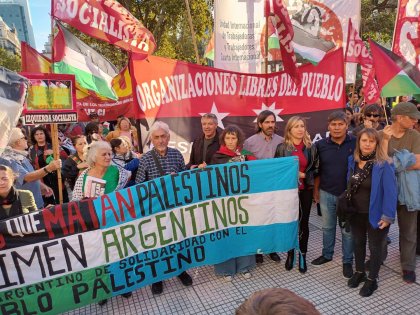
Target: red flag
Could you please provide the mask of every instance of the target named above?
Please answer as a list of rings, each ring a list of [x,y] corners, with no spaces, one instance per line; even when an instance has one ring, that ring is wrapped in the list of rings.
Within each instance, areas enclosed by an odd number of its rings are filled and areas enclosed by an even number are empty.
[[[39,53],[33,48],[25,42],[21,42],[21,69],[23,72],[42,73],[51,73],[51,61],[47,58]]]
[[[275,15],[276,23],[276,27],[278,35],[280,47],[284,69],[292,78],[296,85],[300,86],[300,76],[296,64],[296,58],[293,47],[292,41],[294,34],[292,25],[286,8],[280,0],[273,2],[273,11]]]
[[[367,48],[362,40],[359,35],[357,30],[352,26],[352,22],[350,18],[349,22],[347,42],[345,60],[346,62],[359,63],[361,66],[362,72],[363,88],[365,100],[367,104],[375,103],[380,96],[380,91],[378,86],[375,80],[375,70],[373,66],[373,61],[371,56]]]
[[[108,42],[125,50],[140,54],[145,58],[150,54],[152,54],[156,48],[156,44],[153,36],[151,32],[125,8],[115,0],[98,0],[94,1],[86,0],[71,1],[57,0],[52,0],[51,15],[64,22],[74,27],[80,31],[98,39]]]

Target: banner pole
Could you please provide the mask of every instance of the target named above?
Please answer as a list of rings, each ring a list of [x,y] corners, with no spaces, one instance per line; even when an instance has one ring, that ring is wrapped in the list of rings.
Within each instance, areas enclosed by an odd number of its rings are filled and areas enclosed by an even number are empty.
[[[54,160],[60,158],[59,152],[58,125],[53,123],[52,125],[51,123],[51,135],[53,150],[53,154]],[[51,56],[51,60],[50,73],[54,73],[54,67],[53,69],[54,61],[54,57],[55,52],[54,47],[54,27],[53,8],[54,0],[51,0]],[[57,169],[57,174],[59,197],[59,203],[62,204],[63,202],[62,179],[61,169]]]
[[[265,48],[264,65],[264,73],[267,74],[268,72],[268,30],[269,16],[267,15],[265,19],[266,24],[265,31],[265,44],[264,42]]]

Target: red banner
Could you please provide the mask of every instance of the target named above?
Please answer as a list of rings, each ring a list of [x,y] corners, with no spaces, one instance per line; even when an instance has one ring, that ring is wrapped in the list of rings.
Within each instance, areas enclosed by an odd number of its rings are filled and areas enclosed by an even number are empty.
[[[357,30],[353,28],[351,20],[349,20],[349,24],[347,42],[345,60],[346,62],[357,63],[361,65],[364,95],[366,104],[371,104],[376,102],[380,96],[380,91],[378,86],[375,80],[375,69],[373,66],[373,61],[371,56],[367,48],[362,40],[359,35]]]
[[[74,27],[80,31],[98,39],[108,42],[125,50],[142,55],[142,59],[146,57],[154,52],[156,45],[154,38],[150,31],[125,8],[115,0],[97,0],[93,1],[85,0],[52,0],[52,16]]]
[[[393,41],[393,47],[392,49],[394,53],[400,56],[420,70],[420,5],[418,0],[399,0],[398,11],[397,15]]]
[[[166,121],[177,136],[182,137],[188,145],[199,132],[199,120],[196,125],[192,118],[200,118],[203,113],[215,113],[219,118],[219,127],[223,128],[230,123],[239,124],[247,135],[253,132],[254,124],[252,123],[258,113],[265,109],[269,109],[276,114],[278,123],[282,121],[288,116],[299,114],[315,119],[309,123],[312,134],[325,131],[326,121],[326,111],[345,107],[344,78],[344,64],[342,48],[327,55],[318,66],[308,64],[298,68],[299,74],[303,80],[298,88],[289,75],[285,72],[256,75],[225,71],[184,62],[151,56],[145,61],[139,61],[132,58],[130,65],[136,104],[141,110],[141,118],[149,126],[157,119]],[[171,140],[179,141],[172,136]]]

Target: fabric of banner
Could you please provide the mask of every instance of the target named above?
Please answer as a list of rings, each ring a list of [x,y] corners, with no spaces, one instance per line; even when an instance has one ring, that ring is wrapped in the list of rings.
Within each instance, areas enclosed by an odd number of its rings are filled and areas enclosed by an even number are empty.
[[[371,104],[376,102],[380,96],[380,91],[378,86],[375,80],[375,70],[372,58],[367,48],[362,40],[359,35],[357,30],[353,26],[350,19],[349,23],[347,43],[345,58],[345,61],[348,62],[358,63],[361,65],[362,73],[363,87],[366,104]]]
[[[93,93],[109,99],[115,100],[118,98],[112,88],[111,83],[113,77],[117,75],[117,71],[114,65],[113,65],[91,47],[76,37],[69,31],[58,22],[58,32],[54,38],[54,54],[53,67],[55,73],[72,74],[76,75],[76,81],[79,89],[88,93]]]
[[[420,71],[420,12],[418,0],[398,0],[398,8],[393,40],[392,51],[396,54],[404,58],[405,60],[413,65]]]
[[[89,114],[93,112],[97,113],[101,121],[116,120],[119,116],[136,117],[136,109],[133,105],[132,83],[128,65],[121,70],[119,74],[112,79],[112,88],[119,100],[114,101],[96,94],[96,95],[88,94],[86,90],[81,90],[76,87],[76,102],[78,113],[78,121],[90,121]],[[22,71],[36,73],[50,73],[51,61],[47,58],[25,43],[21,41],[22,61]]]
[[[157,118],[169,124],[171,131],[171,145],[180,149],[186,159],[190,156],[188,149],[191,143],[201,132],[200,117],[205,113],[214,113],[218,118],[218,126],[222,129],[229,124],[238,124],[248,137],[254,133],[255,119],[258,113],[266,109],[274,111],[281,134],[283,126],[279,123],[293,115],[302,115],[310,119],[308,127],[314,139],[318,133],[325,134],[327,111],[345,107],[343,50],[339,49],[328,54],[318,66],[308,64],[298,68],[303,82],[298,89],[288,74],[284,72],[262,75],[242,74],[159,57],[150,56],[147,61],[138,61],[132,58],[130,65],[135,93],[135,100],[140,112],[140,117],[145,127],[141,135],[148,135],[147,131]],[[143,137],[143,146],[147,146],[148,139]]]
[[[381,90],[381,95],[387,97],[405,95],[420,94],[420,71],[411,64],[407,62],[401,57],[383,47],[372,40],[369,40],[373,58],[373,61],[376,69],[380,69],[376,74],[379,86]]]
[[[74,27],[80,31],[98,39],[102,40],[126,50],[140,55],[144,58],[153,53],[156,48],[156,44],[153,36],[149,30],[125,8],[119,2],[112,0],[100,0],[96,1],[82,0],[75,1],[69,0],[52,0],[52,16]]]
[[[0,138],[0,156],[8,144],[11,129],[16,126],[17,123],[23,109],[23,104],[26,97],[26,93],[28,86],[28,80],[14,72],[0,66],[0,131],[1,129]]]
[[[56,314],[116,295],[134,290],[149,284],[175,276],[184,270],[205,265],[218,263],[230,258],[262,252],[284,252],[298,247],[298,221],[299,205],[297,184],[298,162],[296,157],[225,164],[169,175],[91,200],[86,200],[63,205],[3,221],[0,225],[1,238],[0,247],[0,313],[5,314],[5,310],[14,309],[18,312],[35,311],[39,314]]]

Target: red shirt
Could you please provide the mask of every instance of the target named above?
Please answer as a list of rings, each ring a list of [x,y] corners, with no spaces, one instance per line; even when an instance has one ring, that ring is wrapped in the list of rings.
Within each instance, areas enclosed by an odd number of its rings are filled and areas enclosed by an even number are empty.
[[[303,152],[304,146],[305,148],[303,141],[299,144],[298,145],[294,145],[295,149],[292,153],[293,156],[297,156],[299,160],[299,172],[300,172],[304,173],[306,169],[308,162]],[[299,179],[299,190],[301,190],[305,188],[304,183],[305,182],[301,179]]]

